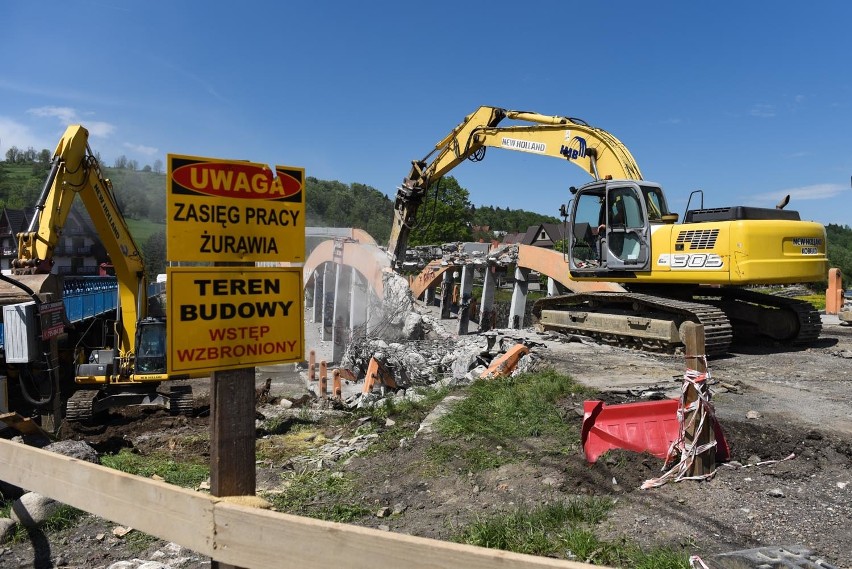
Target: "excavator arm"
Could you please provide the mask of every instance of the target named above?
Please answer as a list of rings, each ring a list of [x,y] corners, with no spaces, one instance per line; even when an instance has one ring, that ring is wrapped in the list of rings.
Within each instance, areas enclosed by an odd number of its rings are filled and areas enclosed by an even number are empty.
[[[642,176],[638,166],[627,148],[611,134],[577,119],[483,106],[468,116],[457,126],[422,160],[413,161],[411,171],[397,191],[394,208],[394,217],[388,249],[394,267],[403,261],[410,231],[415,225],[418,209],[431,185],[466,159],[477,161],[483,160],[486,147],[494,147],[549,156],[569,161],[586,171],[595,179],[608,178],[641,180]],[[517,122],[510,126],[497,126],[505,119]]]
[[[133,351],[137,321],[146,316],[147,308],[146,292],[147,286],[143,260],[116,202],[110,181],[103,177],[98,163],[88,145],[88,131],[80,125],[72,125],[67,128],[54,153],[51,172],[38,200],[35,213],[26,232],[18,234],[18,257],[13,263],[13,274],[37,274],[50,272],[54,261],[54,251],[60,239],[75,197],[79,195],[86,208],[114,266],[119,288],[119,302],[116,330],[119,353],[123,355]]]

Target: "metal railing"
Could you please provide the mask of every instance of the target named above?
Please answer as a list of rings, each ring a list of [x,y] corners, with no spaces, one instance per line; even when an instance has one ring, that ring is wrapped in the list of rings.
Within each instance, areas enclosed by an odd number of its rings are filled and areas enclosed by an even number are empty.
[[[97,276],[91,277],[82,276],[73,278],[65,278],[63,284],[63,298],[67,319],[72,323],[80,322],[86,319],[98,316],[116,309],[118,301],[118,286],[116,277],[108,276]],[[152,297],[165,292],[165,282],[148,284],[148,298]],[[3,322],[0,322],[0,349],[4,346],[5,342]]]
[[[104,276],[90,277],[65,278],[63,285],[63,296],[68,320],[72,322],[78,322],[113,310],[117,307],[118,291],[117,277]],[[148,284],[148,298],[165,292],[165,282]]]

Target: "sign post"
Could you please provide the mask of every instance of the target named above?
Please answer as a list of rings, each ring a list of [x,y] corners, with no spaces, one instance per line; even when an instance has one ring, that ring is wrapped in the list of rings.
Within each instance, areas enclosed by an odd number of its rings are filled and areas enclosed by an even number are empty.
[[[304,356],[302,269],[255,268],[255,262],[305,262],[305,218],[304,169],[276,165],[274,172],[263,164],[169,154],[167,239],[168,259],[173,262],[209,263],[205,266],[168,268],[168,373],[197,375],[211,371],[211,493],[215,496],[254,495],[256,483],[255,454],[255,365],[301,361]],[[212,569],[232,567],[213,560]]]

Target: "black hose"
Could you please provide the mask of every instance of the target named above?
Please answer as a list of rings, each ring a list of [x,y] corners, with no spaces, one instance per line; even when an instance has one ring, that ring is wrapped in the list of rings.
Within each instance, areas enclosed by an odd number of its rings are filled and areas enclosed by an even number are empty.
[[[40,399],[37,399],[30,394],[24,383],[24,375],[30,375],[31,381],[30,381],[36,388],[35,379],[29,372],[29,368],[22,368],[19,372],[19,383],[22,395],[25,400],[32,405],[38,408],[42,408],[51,404],[54,398],[54,392],[52,388],[52,382],[48,380],[49,391],[48,395]],[[48,373],[50,372],[50,368],[48,368]],[[46,356],[44,360],[48,360]]]

